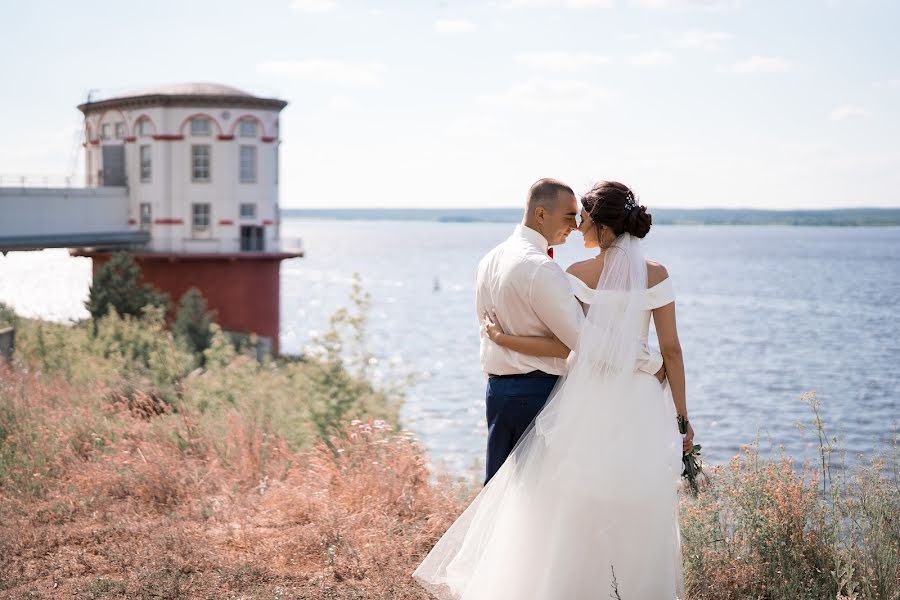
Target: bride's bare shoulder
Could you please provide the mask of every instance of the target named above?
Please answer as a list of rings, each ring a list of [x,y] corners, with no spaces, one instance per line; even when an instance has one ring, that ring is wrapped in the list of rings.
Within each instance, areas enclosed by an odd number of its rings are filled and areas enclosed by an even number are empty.
[[[660,263],[650,260],[646,260],[648,279],[648,289],[660,283],[669,277],[666,267]]]
[[[601,254],[600,256],[574,263],[567,268],[566,272],[578,278],[590,287],[595,287],[599,278],[601,272],[603,268],[603,258]]]

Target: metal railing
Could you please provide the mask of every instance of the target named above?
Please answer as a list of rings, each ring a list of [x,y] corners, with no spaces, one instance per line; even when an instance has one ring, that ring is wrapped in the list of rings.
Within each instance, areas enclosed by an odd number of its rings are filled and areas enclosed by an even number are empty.
[[[70,188],[99,187],[103,186],[103,176],[101,171],[90,175],[31,174],[0,174],[0,187],[13,188]],[[128,183],[127,178],[123,187],[127,187]]]
[[[85,187],[85,178],[82,176],[72,176],[52,174],[0,174],[0,187],[15,188],[60,188]]]

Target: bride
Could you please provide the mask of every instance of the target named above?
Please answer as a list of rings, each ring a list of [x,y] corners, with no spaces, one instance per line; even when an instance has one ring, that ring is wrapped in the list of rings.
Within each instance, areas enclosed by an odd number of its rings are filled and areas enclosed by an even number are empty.
[[[640,241],[650,230],[651,219],[644,206],[638,206],[631,190],[619,182],[599,182],[583,197],[580,229],[587,248],[600,248],[597,257],[571,266],[568,271],[575,293],[587,312],[574,353],[555,338],[509,336],[498,326],[496,316],[485,315],[485,331],[495,343],[528,355],[569,357],[569,370],[502,467],[437,543],[412,576],[439,600],[584,600],[614,598],[626,600],[672,600],[683,597],[677,499],[682,452],[692,448],[693,432],[689,424],[683,440],[675,419],[687,420],[684,369],[676,328],[673,288],[663,265],[644,259]],[[647,342],[651,314],[668,375],[668,385],[635,368],[636,357]]]

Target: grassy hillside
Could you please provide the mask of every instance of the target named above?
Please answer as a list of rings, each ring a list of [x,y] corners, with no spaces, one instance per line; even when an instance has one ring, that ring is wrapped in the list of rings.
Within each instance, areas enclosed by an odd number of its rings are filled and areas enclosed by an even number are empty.
[[[68,326],[18,318],[18,349],[12,365],[0,364],[0,597],[28,599],[84,598],[177,599],[425,599],[409,574],[478,490],[477,483],[447,476],[433,477],[423,450],[398,424],[399,395],[371,385],[365,371],[364,349],[357,347],[364,315],[338,313],[317,355],[259,362],[237,352],[218,330],[201,369],[175,341],[157,311],[139,318],[110,315],[99,320],[95,336],[89,323]],[[681,519],[686,580],[692,600],[829,598],[894,599],[900,594],[897,450],[850,477],[830,468],[833,444],[822,434],[822,465],[796,465],[788,458],[765,462],[752,447],[729,464],[709,470],[710,480],[697,499],[683,498]],[[816,416],[816,397],[808,396]],[[816,419],[813,433],[824,431]]]

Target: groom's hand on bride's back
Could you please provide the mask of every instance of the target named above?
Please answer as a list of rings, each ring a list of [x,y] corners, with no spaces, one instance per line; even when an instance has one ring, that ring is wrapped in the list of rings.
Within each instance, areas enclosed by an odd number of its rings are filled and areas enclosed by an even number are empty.
[[[665,382],[667,376],[665,367],[664,364],[656,374],[657,379],[661,383]]]

